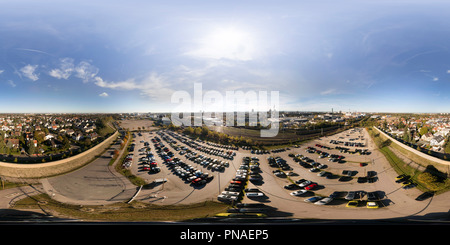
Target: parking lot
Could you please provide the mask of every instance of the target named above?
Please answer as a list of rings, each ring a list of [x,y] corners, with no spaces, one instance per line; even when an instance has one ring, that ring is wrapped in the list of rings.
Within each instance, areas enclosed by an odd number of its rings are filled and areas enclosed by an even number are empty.
[[[209,200],[216,200],[218,195],[221,191],[226,183],[231,178],[229,169],[234,167],[235,161],[231,150],[209,145],[205,143],[188,140],[186,138],[168,131],[163,132],[144,132],[140,134],[136,133],[132,162],[130,166],[131,171],[136,175],[150,183],[156,180],[166,179],[167,181],[157,186],[151,188],[143,189],[139,197],[141,200],[151,202],[157,204],[179,204],[194,203]],[[155,162],[159,170],[154,172],[149,167]]]
[[[139,195],[138,200],[159,204],[177,204],[194,203],[208,200],[223,201],[231,204],[242,203],[268,208],[273,211],[270,215],[293,217],[322,218],[331,215],[336,218],[368,218],[401,217],[423,210],[425,204],[414,200],[421,192],[414,188],[404,189],[399,183],[395,183],[396,174],[391,168],[383,155],[375,150],[367,132],[363,129],[353,129],[331,136],[318,139],[301,145],[297,148],[282,149],[269,152],[253,152],[249,149],[238,149],[207,142],[195,141],[187,137],[170,131],[144,132],[136,135],[132,163],[130,167],[133,173],[150,183],[155,180],[167,179],[152,188],[143,189]],[[147,167],[150,153],[153,161],[159,167],[159,171],[152,171]],[[240,212],[234,205],[229,212]]]

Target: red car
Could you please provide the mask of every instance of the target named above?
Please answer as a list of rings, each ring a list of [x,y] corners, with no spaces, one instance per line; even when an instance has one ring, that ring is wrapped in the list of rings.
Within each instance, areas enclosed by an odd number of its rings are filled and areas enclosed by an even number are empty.
[[[318,186],[317,185],[316,183],[313,183],[309,185],[304,188],[306,190],[310,190]]]
[[[204,180],[201,178],[197,178],[191,182],[193,183],[191,184],[196,185],[201,185],[206,183],[206,180]]]

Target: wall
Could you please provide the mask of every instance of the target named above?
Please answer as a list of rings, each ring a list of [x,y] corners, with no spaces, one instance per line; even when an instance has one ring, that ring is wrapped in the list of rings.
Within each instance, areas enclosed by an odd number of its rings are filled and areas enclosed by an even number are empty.
[[[450,162],[434,157],[419,151],[402,143],[391,137],[377,128],[378,127],[372,127],[375,129],[384,136],[389,139],[394,143],[407,150],[425,159],[433,162],[436,163],[435,167],[439,170],[447,173],[447,176],[450,172],[449,170],[450,168]],[[420,161],[416,163],[420,164]]]
[[[118,136],[120,132],[116,131],[115,133],[101,143],[86,151],[71,157],[64,159],[56,161],[45,163],[28,164],[14,163],[10,163],[0,162],[0,177],[25,178],[42,178],[62,174],[74,170],[83,166],[93,160],[96,156],[100,154],[110,147],[110,146]]]

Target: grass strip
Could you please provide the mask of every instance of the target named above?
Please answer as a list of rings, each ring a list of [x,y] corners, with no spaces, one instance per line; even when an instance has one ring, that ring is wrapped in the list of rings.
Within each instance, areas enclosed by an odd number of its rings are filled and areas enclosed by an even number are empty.
[[[34,196],[25,198],[15,203],[13,209],[37,209],[44,210],[48,213],[57,217],[82,220],[85,221],[113,221],[117,222],[130,221],[180,221],[198,218],[213,217],[215,214],[226,211],[230,206],[222,203],[210,201],[187,205],[155,205],[134,201],[130,203],[117,203],[109,205],[73,205],[58,202],[52,199],[46,194],[41,194]]]

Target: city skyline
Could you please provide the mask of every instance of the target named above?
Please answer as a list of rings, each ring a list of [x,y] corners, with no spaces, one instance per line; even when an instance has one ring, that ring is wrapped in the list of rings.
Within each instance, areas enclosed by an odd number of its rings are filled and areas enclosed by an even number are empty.
[[[450,91],[450,25],[447,20],[450,4],[443,1],[339,1],[313,1],[260,1],[256,4],[249,1],[206,2],[196,1],[131,1],[125,3],[114,1],[19,1],[0,3],[0,113],[86,113],[169,112],[177,106],[169,100],[175,91],[193,92],[194,83],[202,83],[204,91],[215,90],[223,94],[227,91],[280,91],[280,111],[333,111],[443,113],[450,112],[448,95],[444,92]]]

